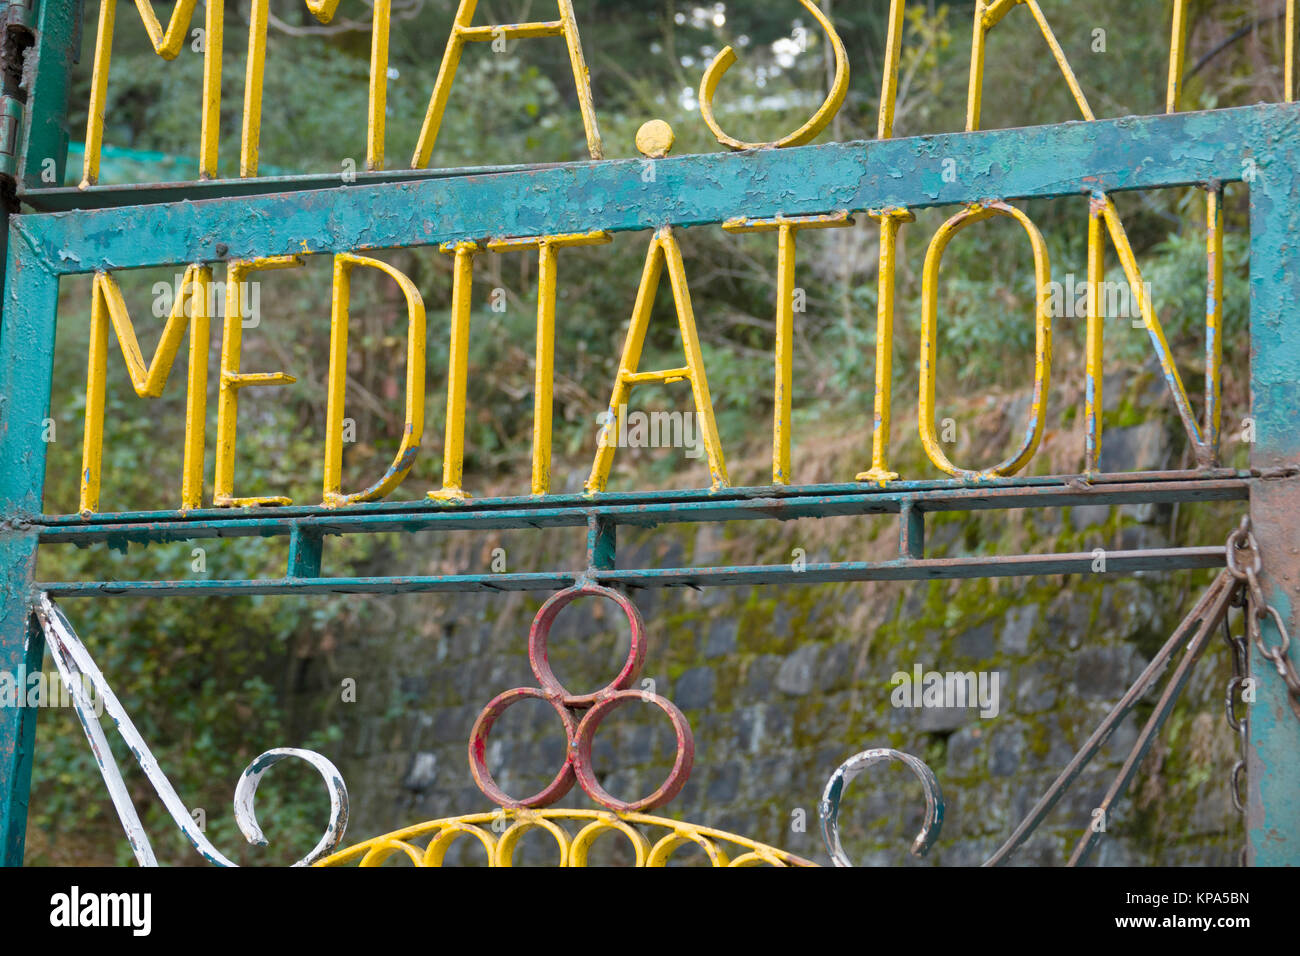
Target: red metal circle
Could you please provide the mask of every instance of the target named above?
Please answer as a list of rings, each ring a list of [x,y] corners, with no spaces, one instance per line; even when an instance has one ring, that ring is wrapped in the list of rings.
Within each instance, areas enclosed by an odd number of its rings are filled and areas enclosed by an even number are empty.
[[[645,630],[643,621],[634,603],[620,592],[594,584],[582,584],[556,593],[540,609],[533,622],[529,638],[530,665],[543,690],[560,700],[567,708],[584,709],[613,694],[626,690],[639,675],[646,653]],[[594,693],[582,695],[571,695],[555,676],[549,664],[547,643],[552,625],[561,610],[576,599],[585,596],[599,596],[613,601],[621,607],[627,617],[630,626],[631,638],[628,657],[622,669],[614,681]]]
[[[619,813],[640,812],[656,808],[672,800],[684,786],[693,766],[694,742],[690,725],[682,712],[670,701],[660,696],[637,691],[623,690],[613,693],[596,702],[579,723],[569,760],[575,770],[578,784],[589,797],[607,808]],[[661,787],[648,797],[632,802],[618,800],[602,788],[596,779],[592,762],[592,746],[595,733],[602,720],[617,708],[630,701],[641,701],[655,704],[670,717],[677,737],[677,756],[671,772]]]
[[[517,688],[506,692],[491,700],[480,714],[472,728],[469,745],[469,760],[475,783],[488,798],[500,806],[514,808],[540,808],[550,806],[568,793],[576,780],[571,754],[575,731],[574,717],[554,696],[536,688]],[[549,702],[560,716],[564,725],[568,752],[562,769],[543,790],[528,798],[520,800],[511,797],[498,786],[488,770],[485,757],[489,732],[494,723],[509,706],[523,699],[540,699]]]

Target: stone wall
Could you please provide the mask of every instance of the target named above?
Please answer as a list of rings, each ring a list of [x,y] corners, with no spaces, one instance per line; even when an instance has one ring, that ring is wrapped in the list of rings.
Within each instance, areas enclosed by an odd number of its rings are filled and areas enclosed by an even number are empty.
[[[643,677],[686,712],[696,736],[695,771],[684,791],[661,813],[738,833],[825,863],[815,808],[828,776],[846,757],[869,747],[892,746],[927,760],[943,787],[948,807],[941,837],[922,865],[975,865],[987,857],[1012,830],[1161,645],[1213,575],[1181,571],[1125,577],[1094,575],[969,581],[635,592],[651,638]],[[539,596],[427,596],[386,599],[384,617],[369,615],[328,664],[319,661],[303,692],[316,694],[348,675],[358,679],[358,702],[330,707],[345,731],[340,763],[353,794],[352,842],[425,819],[493,809],[469,776],[466,745],[475,716],[492,697],[512,687],[536,685],[527,665],[527,634]],[[1222,693],[1231,665],[1220,640],[1197,668],[1182,702],[1108,823],[1097,861],[1104,865],[1233,864],[1245,835],[1227,794],[1233,739],[1222,720]],[[1204,544],[1231,525],[1230,506],[1186,507],[1118,507],[930,516],[927,556],[1162,546],[1176,534]],[[620,566],[676,566],[686,562],[773,563],[802,547],[809,561],[887,558],[896,547],[896,519],[881,517],[817,522],[751,523],[620,532]],[[906,852],[924,811],[920,787],[905,769],[876,766],[850,785],[840,820],[845,850],[862,865],[917,864]],[[607,790],[634,799],[657,788],[673,760],[671,732],[661,713],[649,706],[618,711],[597,737],[596,764]],[[618,608],[587,598],[564,611],[555,628],[551,659],[557,675],[574,693],[593,691],[616,675],[627,647]],[[1118,730],[1016,860],[1046,866],[1063,862],[1116,773],[1155,701],[1152,693]],[[565,744],[555,715],[540,702],[507,712],[492,738],[488,761],[500,784],[513,795],[535,792],[559,769]],[[926,671],[996,673],[1001,694],[997,716],[982,717],[976,709],[895,707],[891,677],[919,665]],[[486,565],[492,548],[505,546],[512,570],[556,564],[556,547],[577,566],[582,539],[474,536],[448,537],[423,553],[430,568]],[[1111,469],[1167,467],[1171,453],[1163,426],[1148,424],[1110,430],[1106,440]],[[545,862],[554,852],[541,835],[526,839],[520,861]],[[481,850],[461,840],[448,862],[481,863]],[[626,849],[606,837],[593,859],[619,859]],[[594,807],[575,787],[561,806]]]

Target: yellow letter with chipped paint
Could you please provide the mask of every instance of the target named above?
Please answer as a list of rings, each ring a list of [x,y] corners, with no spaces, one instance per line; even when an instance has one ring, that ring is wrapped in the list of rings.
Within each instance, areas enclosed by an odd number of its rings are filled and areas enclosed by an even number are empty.
[[[665,226],[656,232],[649,251],[620,362],[605,424],[600,433],[597,454],[585,489],[593,493],[605,491],[618,441],[618,420],[633,385],[656,382],[667,384],[684,380],[691,383],[698,424],[709,462],[713,490],[727,487],[729,483],[715,420],[680,247],[671,227]],[[637,372],[656,295],[665,264],[670,278],[687,366],[682,368],[645,372]]]
[[[93,284],[82,473],[80,491],[80,512],[87,515],[97,512],[99,504],[109,321],[117,335],[134,389],[139,397],[154,398],[162,395],[186,326],[186,292],[190,293],[189,303],[190,347],[182,495],[182,509],[201,507],[206,407],[209,325],[207,294],[212,269],[192,264],[186,271],[152,361],[147,368],[119,286],[108,271],[96,272]]]
[[[348,254],[337,254],[334,259],[334,274],[323,503],[331,507],[381,499],[399,485],[410,472],[419,448],[424,426],[425,392],[425,344],[426,314],[422,297],[409,277],[384,261]],[[405,296],[408,310],[408,331],[406,409],[402,439],[394,461],[382,479],[363,491],[352,494],[340,494],[343,438],[343,416],[346,390],[348,330],[351,270],[357,266],[379,269],[395,280]]]
[[[591,159],[603,159],[603,148],[593,106],[589,76],[571,0],[557,0],[559,20],[551,21],[475,26],[470,25],[479,0],[460,0],[451,33],[434,87],[411,164],[412,168],[426,168],[429,164],[464,46],[468,42],[503,42],[508,40],[562,36],[566,40]]]
[[[203,102],[200,141],[200,176],[205,179],[217,176],[220,107],[224,2],[210,0],[207,4],[204,32]],[[101,0],[92,73],[81,189],[87,188],[98,181],[111,54],[117,0]],[[175,59],[184,45],[197,0],[178,0],[165,32],[149,0],[135,0],[138,10],[155,52],[166,60]]]
[[[552,446],[552,415],[554,372],[555,322],[558,266],[557,253],[559,248],[609,243],[613,238],[608,232],[597,231],[588,233],[504,239],[490,242],[487,248],[493,252],[505,252],[536,248],[539,252],[539,267],[535,373],[532,479],[532,494],[539,497],[550,493]]]
[[[242,283],[249,272],[302,266],[304,262],[300,256],[282,256],[250,260],[236,260],[228,263],[226,289],[226,307],[219,390],[217,441],[214,484],[214,505],[218,507],[244,507],[291,504],[291,499],[281,496],[235,498],[232,493],[239,389],[246,387],[261,387],[291,384],[297,380],[284,372],[262,373],[244,373],[240,372],[243,322],[242,305]]]

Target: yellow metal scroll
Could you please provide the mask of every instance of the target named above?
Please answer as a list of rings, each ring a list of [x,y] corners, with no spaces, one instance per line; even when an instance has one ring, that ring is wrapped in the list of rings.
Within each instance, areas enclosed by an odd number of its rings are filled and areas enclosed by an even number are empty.
[[[516,810],[512,809],[437,820],[413,826],[363,842],[319,861],[315,866],[334,867],[355,864],[365,868],[378,867],[395,856],[416,867],[442,867],[447,853],[453,843],[464,836],[480,845],[489,868],[511,867],[522,836],[534,830],[545,831],[555,843],[560,867],[587,867],[592,845],[605,834],[615,835],[629,843],[635,867],[666,867],[683,848],[698,848],[712,867],[772,866],[777,867],[813,867],[815,863],[773,847],[724,831],[640,813],[617,814],[595,810]],[[575,835],[563,824],[580,827]]]
[[[585,233],[540,237],[515,238],[493,241],[488,244],[489,251],[500,253],[521,250],[537,249],[539,253],[538,305],[537,314],[531,492],[535,497],[550,494],[551,473],[556,301],[558,292],[558,249],[568,247],[609,243],[613,237],[606,231]]]
[[[426,313],[422,297],[410,278],[389,264],[379,260],[348,254],[334,256],[334,271],[323,502],[328,508],[381,499],[402,483],[413,466],[423,433],[425,402]],[[363,491],[351,494],[340,494],[347,367],[347,352],[351,271],[357,266],[376,269],[388,275],[398,284],[406,300],[408,312],[406,407],[401,443],[392,464],[382,478]]]
[[[656,232],[649,249],[604,425],[600,431],[596,456],[585,489],[590,493],[605,492],[618,442],[618,424],[632,388],[636,384],[690,382],[697,416],[697,426],[702,437],[709,464],[712,487],[715,491],[729,485],[725,463],[716,424],[681,251],[672,228],[666,225]],[[686,363],[686,367],[646,372],[638,370],[656,294],[666,264],[670,279]]]
[[[971,205],[947,221],[934,236],[925,259],[922,290],[922,326],[919,422],[922,441],[928,457],[942,471],[961,478],[993,478],[1014,475],[1028,463],[1038,446],[1044,432],[1052,352],[1052,337],[1050,303],[1050,262],[1046,243],[1038,229],[1021,210],[1000,202]],[[954,467],[942,449],[935,432],[935,390],[937,371],[938,276],[944,250],[953,237],[966,226],[994,217],[1001,216],[1018,221],[1028,234],[1033,251],[1036,283],[1035,328],[1035,373],[1030,426],[1018,451],[1008,459],[986,470],[970,471]]]
[[[291,499],[281,496],[255,497],[234,497],[233,481],[239,389],[249,387],[269,387],[291,384],[297,379],[283,372],[259,373],[241,373],[242,332],[244,319],[242,312],[242,284],[250,272],[298,267],[305,263],[300,256],[282,256],[229,262],[227,272],[225,318],[218,403],[218,417],[214,488],[214,505],[218,507],[247,507],[291,504]]]
[[[846,211],[817,216],[783,217],[756,220],[741,218],[723,223],[724,230],[734,233],[778,232],[778,267],[775,354],[775,375],[772,476],[774,485],[788,485],[791,481],[791,448],[793,380],[793,348],[797,235],[802,230],[853,226],[854,221]]]
[[[411,163],[412,168],[424,168],[429,165],[462,53],[467,42],[506,42],[510,40],[561,36],[566,40],[591,159],[603,159],[603,147],[595,115],[588,70],[583,52],[572,0],[557,0],[559,20],[551,21],[473,26],[472,21],[479,0],[460,0],[450,36]]]
[[[716,92],[723,76],[737,60],[737,55],[731,46],[725,47],[713,60],[703,76],[699,94],[701,116],[719,142],[733,150],[791,147],[808,144],[828,126],[841,107],[848,93],[850,74],[849,60],[843,43],[831,21],[812,0],[800,0],[801,4],[812,14],[827,35],[835,56],[836,72],[828,97],[812,118],[796,131],[776,141],[764,143],[746,142],[730,136],[723,131],[715,116],[713,103]]]
[[[209,330],[208,292],[212,269],[192,264],[186,271],[152,361],[147,368],[120,289],[110,272],[96,272],[93,282],[82,473],[80,487],[80,511],[84,516],[98,512],[100,490],[109,322],[115,331],[134,389],[139,397],[156,398],[162,394],[188,322],[190,329],[190,345],[182,492],[182,510],[201,507],[204,457]]]

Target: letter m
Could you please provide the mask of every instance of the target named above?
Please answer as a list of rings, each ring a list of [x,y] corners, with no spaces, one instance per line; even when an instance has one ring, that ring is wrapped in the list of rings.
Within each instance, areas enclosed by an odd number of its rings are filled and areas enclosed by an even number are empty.
[[[119,286],[109,272],[96,272],[93,283],[80,508],[82,515],[95,513],[99,506],[109,329],[110,321],[117,338],[136,394],[147,399],[161,397],[188,321],[190,328],[190,345],[182,503],[184,509],[201,506],[205,430],[209,329],[206,289],[211,277],[211,268],[192,264],[186,271],[152,360],[147,367]]]

